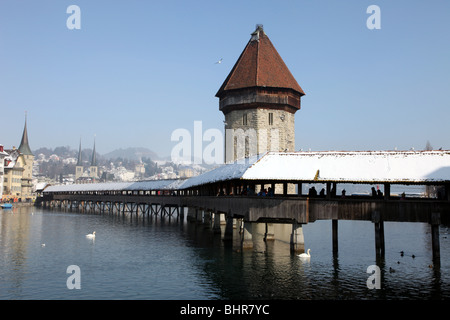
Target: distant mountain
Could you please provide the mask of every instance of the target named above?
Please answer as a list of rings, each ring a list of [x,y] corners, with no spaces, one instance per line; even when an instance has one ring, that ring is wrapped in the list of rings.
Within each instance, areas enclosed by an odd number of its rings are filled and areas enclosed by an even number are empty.
[[[153,151],[147,148],[139,147],[130,147],[125,149],[120,148],[105,154],[101,155],[97,152],[97,157],[113,160],[119,158],[130,160],[139,160],[143,158],[149,158],[153,161],[158,160],[167,160],[159,156]],[[55,154],[63,158],[73,157],[78,158],[78,150],[72,149],[68,147],[57,147],[54,149],[43,147],[33,151],[35,155],[41,154],[41,153],[48,157],[53,154]],[[90,161],[92,154],[92,149],[87,148],[82,150],[82,157],[84,161]]]
[[[153,161],[157,160],[161,160],[161,158],[153,151],[149,149],[141,147],[128,147],[130,148],[123,149],[121,148],[105,154],[101,156],[107,159],[112,159],[121,158],[131,160],[139,160],[143,158],[149,158]]]

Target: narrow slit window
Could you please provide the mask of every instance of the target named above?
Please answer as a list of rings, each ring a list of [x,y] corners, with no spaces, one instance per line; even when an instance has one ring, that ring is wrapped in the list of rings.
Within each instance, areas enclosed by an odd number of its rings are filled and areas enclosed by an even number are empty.
[[[273,113],[269,113],[269,125],[273,125]]]

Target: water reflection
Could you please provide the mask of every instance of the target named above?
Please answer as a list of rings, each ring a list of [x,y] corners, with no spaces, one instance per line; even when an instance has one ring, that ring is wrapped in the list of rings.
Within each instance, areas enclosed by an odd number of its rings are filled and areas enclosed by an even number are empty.
[[[240,245],[241,234],[235,228],[232,242],[225,242],[217,235],[205,231],[203,226],[195,223],[186,225],[187,231],[187,238],[191,240],[194,246],[216,248],[213,252],[203,250],[201,258],[209,261],[205,266],[205,276],[218,287],[223,288],[221,295],[228,299],[363,299],[408,299],[449,298],[448,259],[443,268],[430,267],[430,255],[426,248],[432,245],[427,242],[421,242],[423,236],[423,227],[416,224],[401,225],[386,223],[386,257],[376,256],[374,248],[373,227],[372,223],[356,222],[343,223],[342,232],[349,232],[341,235],[339,251],[333,253],[331,238],[323,233],[331,223],[319,222],[316,226],[305,227],[305,241],[313,247],[313,254],[310,261],[303,261],[295,255],[290,254],[289,244],[281,241],[272,241],[262,242],[254,238],[256,246],[251,250],[241,250]],[[369,265],[377,265],[381,271],[380,279],[382,284],[382,290],[371,290],[365,285],[369,275],[366,270]],[[416,252],[416,257],[401,261],[397,247]],[[445,281],[440,277],[444,269],[447,275]],[[403,234],[399,233],[398,229],[402,230]]]
[[[312,258],[304,262],[295,254],[291,254],[289,241],[272,240],[264,241],[265,228],[261,225],[256,228],[253,237],[254,247],[250,250],[241,250],[242,233],[239,222],[234,227],[232,240],[224,241],[225,225],[221,225],[221,233],[214,232],[211,224],[192,223],[178,217],[142,216],[115,214],[95,214],[37,210],[32,207],[0,214],[0,298],[7,299],[185,299],[419,299],[450,299],[450,254],[448,248],[450,244],[445,227],[441,233],[441,268],[431,267],[430,237],[428,225],[419,224],[385,223],[386,253],[384,258],[375,257],[374,226],[369,222],[339,222],[339,251],[333,251],[331,232],[331,221],[319,221],[303,226],[305,248],[311,248]],[[65,287],[67,265],[79,264],[83,273],[82,291],[69,291]],[[368,278],[367,267],[375,264],[380,267],[382,290],[369,290],[365,284]],[[96,240],[85,239],[85,235],[96,229]]]

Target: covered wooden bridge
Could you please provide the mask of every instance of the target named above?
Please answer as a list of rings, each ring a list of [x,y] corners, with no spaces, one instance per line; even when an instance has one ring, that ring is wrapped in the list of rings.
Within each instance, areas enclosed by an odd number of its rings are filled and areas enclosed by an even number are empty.
[[[337,236],[338,220],[371,220],[375,226],[375,241],[377,254],[384,255],[384,221],[422,222],[431,224],[434,256],[439,261],[439,223],[449,221],[450,203],[450,151],[389,151],[347,152],[329,151],[325,152],[298,152],[278,153],[272,152],[222,165],[204,174],[185,180],[164,180],[51,186],[44,190],[43,206],[62,206],[86,210],[90,208],[112,212],[126,212],[146,214],[168,214],[180,213],[179,208],[189,207],[188,216],[194,220],[209,220],[210,215],[224,215],[228,220],[241,219],[244,223],[243,244],[251,243],[253,223],[264,223],[268,234],[272,234],[269,227],[276,223],[292,223],[291,245],[294,251],[304,251],[301,225],[323,219],[333,220],[333,248],[337,251]],[[361,184],[380,187],[381,195],[357,195],[341,192],[349,185]],[[422,186],[433,190],[433,194],[414,195],[390,192],[394,188],[411,185]],[[311,194],[303,189],[314,185],[323,187],[323,193]]]

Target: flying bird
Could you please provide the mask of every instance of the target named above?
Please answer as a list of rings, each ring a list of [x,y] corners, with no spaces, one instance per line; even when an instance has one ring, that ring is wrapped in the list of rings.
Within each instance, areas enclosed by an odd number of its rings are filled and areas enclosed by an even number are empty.
[[[216,62],[214,63],[217,64],[221,64],[223,60],[223,58],[222,58]]]

